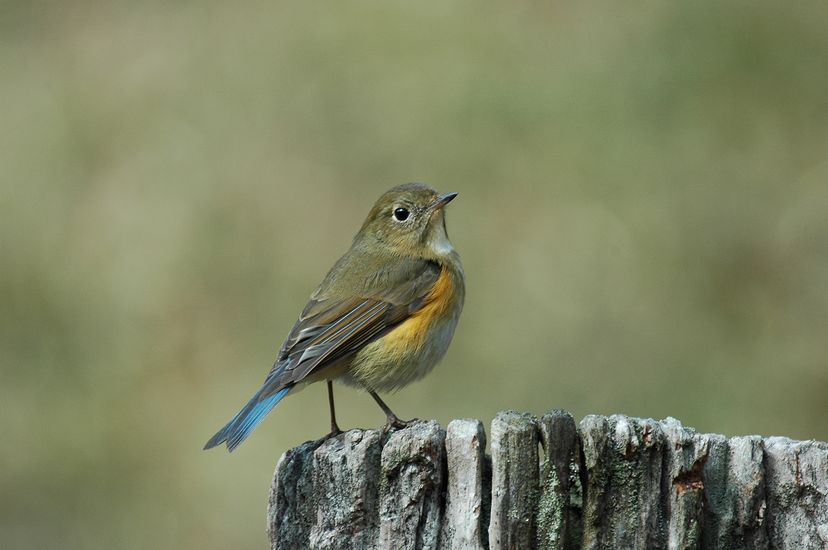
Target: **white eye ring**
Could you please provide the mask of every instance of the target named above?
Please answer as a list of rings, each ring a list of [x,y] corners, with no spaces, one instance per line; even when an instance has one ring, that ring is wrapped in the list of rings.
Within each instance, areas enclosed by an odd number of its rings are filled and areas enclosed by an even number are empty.
[[[395,221],[400,222],[404,222],[410,218],[410,212],[406,207],[396,206],[392,211],[392,217]]]

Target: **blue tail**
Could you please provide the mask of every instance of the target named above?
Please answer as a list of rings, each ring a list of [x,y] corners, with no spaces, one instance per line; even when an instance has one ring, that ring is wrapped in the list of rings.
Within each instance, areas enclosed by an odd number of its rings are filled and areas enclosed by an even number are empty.
[[[266,397],[261,397],[266,388],[260,389],[242,409],[221,429],[205,444],[204,449],[209,449],[225,442],[230,453],[247,438],[263,419],[294,386],[290,385]]]

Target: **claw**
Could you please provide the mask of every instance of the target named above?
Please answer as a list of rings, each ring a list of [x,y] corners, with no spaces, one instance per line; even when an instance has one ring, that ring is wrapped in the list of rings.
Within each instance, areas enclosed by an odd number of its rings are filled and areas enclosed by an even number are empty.
[[[419,419],[415,418],[408,420],[402,420],[394,415],[390,415],[387,417],[387,421],[382,431],[389,431],[393,429],[403,429],[420,421]]]

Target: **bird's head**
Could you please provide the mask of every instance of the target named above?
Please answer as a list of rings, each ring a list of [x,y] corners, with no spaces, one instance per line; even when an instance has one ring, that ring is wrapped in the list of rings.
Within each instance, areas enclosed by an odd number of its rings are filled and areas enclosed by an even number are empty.
[[[407,183],[393,188],[382,195],[375,203],[356,238],[356,243],[382,246],[388,252],[403,256],[416,256],[431,259],[439,259],[455,252],[446,232],[444,207],[457,196],[457,193],[439,193],[428,185],[417,183]]]

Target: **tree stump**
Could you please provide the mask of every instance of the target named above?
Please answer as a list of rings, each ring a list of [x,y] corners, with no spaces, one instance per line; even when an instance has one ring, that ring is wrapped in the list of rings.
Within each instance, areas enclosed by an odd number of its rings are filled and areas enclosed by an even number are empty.
[[[511,549],[798,549],[828,549],[828,443],[773,437],[733,437],[697,433],[671,418],[661,421],[623,416],[586,416],[579,425],[565,411],[553,411],[540,417],[509,411],[498,413],[491,426],[491,455],[486,455],[486,434],[478,420],[453,420],[444,431],[435,421],[418,423],[400,431],[352,430],[331,439],[308,442],[288,451],[277,461],[268,508],[268,532],[272,549],[439,549],[454,550]]]

